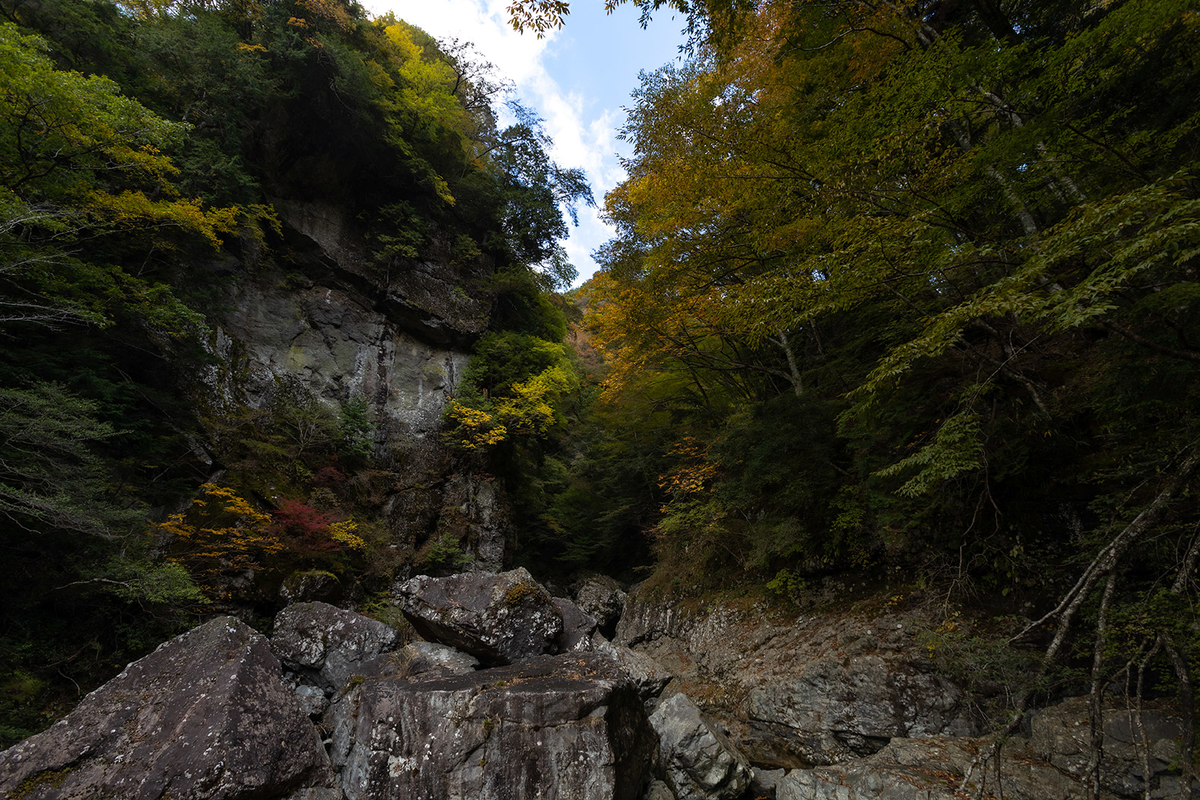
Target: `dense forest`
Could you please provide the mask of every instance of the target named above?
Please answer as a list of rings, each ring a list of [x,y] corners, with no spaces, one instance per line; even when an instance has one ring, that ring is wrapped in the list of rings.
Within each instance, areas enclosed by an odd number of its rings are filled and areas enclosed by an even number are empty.
[[[990,0],[637,3],[648,16],[666,6],[687,17],[691,39],[682,62],[644,74],[622,134],[634,152],[604,208],[618,235],[598,254],[604,269],[579,290],[558,241],[576,204],[593,202],[580,173],[554,164],[536,118],[517,105],[503,112],[504,82],[470,49],[337,0],[124,3],[3,0],[0,33],[0,175],[8,192],[0,203],[0,543],[8,596],[0,635],[1,735],[7,744],[51,722],[78,694],[180,628],[218,610],[270,608],[256,589],[231,585],[229,575],[320,568],[358,583],[360,608],[402,571],[450,572],[471,562],[452,530],[398,556],[379,520],[379,491],[396,473],[364,403],[350,395],[334,410],[282,390],[263,407],[198,401],[212,365],[225,257],[260,265],[288,259],[280,203],[319,197],[349,209],[368,241],[370,270],[403,270],[430,253],[465,276],[461,292],[491,309],[465,376],[444,414],[445,442],[457,461],[497,476],[512,519],[507,558],[550,580],[599,569],[679,598],[748,593],[795,608],[828,576],[854,574],[937,605],[948,622],[929,635],[983,681],[1027,653],[1010,704],[1020,711],[1051,679],[1098,692],[1115,682],[1180,692],[1188,710],[1200,642],[1196,613],[1200,359],[1200,16],[1187,0]],[[514,25],[537,34],[564,23],[565,2],[514,2]],[[983,607],[989,622],[969,630],[954,614]]]
[[[1195,414],[1200,343],[1197,295],[1200,14],[1187,2],[820,2],[640,4],[648,14],[663,4],[688,13],[693,35],[689,59],[644,75],[623,134],[633,148],[626,181],[607,197],[606,212],[620,233],[600,254],[605,268],[584,290],[592,341],[608,362],[572,500],[577,509],[590,504],[590,535],[597,546],[617,547],[629,530],[650,531],[655,555],[654,584],[675,596],[759,586],[786,602],[802,602],[824,575],[859,571],[941,600],[965,673],[997,675],[1014,647],[1026,647],[1031,680],[1012,695],[1019,711],[1052,674],[1098,696],[1112,685],[1179,691],[1189,709],[1197,657],[1195,571],[1200,544],[1195,472],[1200,455]],[[991,619],[968,635],[953,617],[958,602],[987,607]],[[562,20],[550,4],[530,4],[526,24],[544,29]]]
[[[337,2],[18,2],[1,5],[0,46],[0,249],[0,581],[6,588],[0,632],[0,739],[8,745],[45,726],[127,662],[201,619],[233,610],[260,622],[274,613],[274,591],[291,571],[311,569],[355,582],[366,605],[401,569],[448,570],[469,560],[449,530],[418,553],[395,544],[379,510],[404,467],[389,446],[384,422],[362,392],[346,391],[332,405],[283,380],[255,399],[233,388],[237,363],[220,350],[234,284],[260,281],[286,294],[328,280],[328,261],[309,255],[279,209],[318,200],[352,221],[362,240],[359,273],[338,278],[370,288],[432,261],[460,281],[446,304],[482,315],[481,365],[462,388],[464,398],[486,391],[517,439],[540,437],[556,420],[546,401],[566,392],[576,373],[560,343],[566,331],[565,304],[552,293],[575,277],[559,243],[574,205],[593,201],[580,172],[551,162],[538,118],[510,100],[502,77],[468,45],[438,44],[422,31],[390,16],[371,20],[358,5]],[[487,461],[461,445],[462,461]]]

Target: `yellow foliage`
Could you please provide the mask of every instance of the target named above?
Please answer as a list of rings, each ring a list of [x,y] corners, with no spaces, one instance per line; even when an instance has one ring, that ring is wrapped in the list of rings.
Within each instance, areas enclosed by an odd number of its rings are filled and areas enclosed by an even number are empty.
[[[193,500],[190,510],[169,516],[165,522],[154,524],[155,528],[171,537],[173,553],[170,560],[183,565],[206,594],[212,599],[220,599],[220,576],[260,568],[260,557],[283,550],[284,544],[267,530],[273,520],[270,515],[255,508],[230,488],[207,483],[201,487],[202,497]]]
[[[117,194],[94,190],[89,197],[91,209],[96,215],[120,226],[129,228],[170,226],[201,235],[215,248],[221,245],[220,235],[237,231],[239,221],[248,210],[235,206],[204,209],[201,200],[152,200],[140,191],[127,191]],[[260,212],[261,206],[251,206],[249,214],[256,219],[265,217]]]
[[[496,405],[497,416],[515,433],[544,435],[556,422],[557,418],[552,401],[569,388],[570,379],[561,367],[553,366],[525,381],[516,383],[510,388],[514,396],[500,400]]]
[[[354,532],[358,527],[357,523],[349,518],[343,521],[330,524],[328,530],[331,539],[344,545],[352,550],[361,551],[365,549],[366,545],[365,541]]]
[[[712,480],[717,476],[718,465],[708,459],[707,446],[693,437],[689,436],[680,441],[666,456],[680,459],[679,465],[659,478],[658,486],[675,497],[712,492]]]
[[[492,414],[485,411],[469,407],[456,400],[451,400],[446,412],[446,416],[455,444],[465,449],[491,446],[499,443],[506,438],[508,432],[505,426],[497,424]]]

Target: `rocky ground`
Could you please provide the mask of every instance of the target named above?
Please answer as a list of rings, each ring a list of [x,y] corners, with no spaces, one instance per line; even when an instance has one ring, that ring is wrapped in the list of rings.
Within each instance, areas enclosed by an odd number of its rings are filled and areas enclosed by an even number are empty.
[[[1047,800],[1087,796],[1091,751],[1086,702],[1076,698],[1036,713],[1026,731],[996,750],[966,692],[932,670],[903,615],[887,611],[781,618],[753,605],[690,609],[636,593],[628,598],[608,579],[584,581],[569,598],[554,597],[522,570],[412,579],[394,586],[394,601],[412,625],[401,630],[323,602],[295,602],[280,611],[269,639],[233,618],[220,618],[166,643],[91,695],[54,727],[0,754],[0,795],[17,800],[99,797],[246,800],[372,800],[379,798],[674,800],[751,798],[865,800],[934,800],[977,797]],[[1177,762],[1182,721],[1168,709],[1145,708],[1139,716],[1115,707],[1103,717],[1102,797],[1186,797]]]

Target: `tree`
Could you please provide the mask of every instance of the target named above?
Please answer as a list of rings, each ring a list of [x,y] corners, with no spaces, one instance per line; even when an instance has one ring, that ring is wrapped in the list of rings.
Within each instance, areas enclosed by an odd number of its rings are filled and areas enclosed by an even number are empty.
[[[131,533],[144,520],[142,507],[123,505],[107,483],[107,472],[91,447],[116,435],[112,426],[97,419],[95,404],[71,394],[58,385],[46,383],[23,389],[12,388],[0,389],[0,513],[16,526],[33,535],[54,529],[111,539]]]
[[[161,150],[176,144],[188,126],[162,120],[136,101],[123,96],[112,80],[54,69],[39,38],[20,33],[14,24],[0,24],[0,76],[5,86],[0,102],[0,238],[5,257],[1,270],[0,321],[47,324],[68,321],[104,324],[112,318],[114,302],[137,308],[148,322],[177,331],[199,320],[174,298],[168,287],[137,278],[100,257],[80,258],[75,251],[80,239],[106,236],[114,245],[125,234],[151,237],[154,246],[172,247],[170,230],[200,236],[212,246],[238,222],[237,209],[204,209],[199,202],[165,199],[174,193],[169,180],[177,171]]]
[[[520,32],[533,31],[540,39],[549,31],[562,28],[565,17],[569,14],[570,4],[565,0],[513,0],[507,7],[509,22],[513,29]],[[705,11],[706,3],[694,3],[687,0],[633,0],[633,4],[641,10],[643,28],[648,22],[651,14],[661,8],[666,7],[688,14],[693,21],[699,19]],[[605,0],[605,10],[611,13],[619,6],[624,4],[630,0]]]

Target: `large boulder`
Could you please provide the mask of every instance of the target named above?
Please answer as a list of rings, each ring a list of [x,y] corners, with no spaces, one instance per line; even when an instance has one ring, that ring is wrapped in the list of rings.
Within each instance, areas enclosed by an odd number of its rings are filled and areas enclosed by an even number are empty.
[[[484,663],[502,665],[557,652],[563,627],[562,615],[547,590],[535,581],[524,568],[501,573],[465,573],[442,578],[419,576],[393,586],[393,597],[407,618],[422,637],[450,646],[477,657]]]
[[[1074,800],[1088,796],[1084,783],[1033,757],[1024,747],[1024,740],[1016,739],[1004,749],[998,762],[982,763],[991,745],[991,740],[935,738],[924,739],[895,739],[877,754],[836,765],[789,772],[777,785],[776,800],[961,800],[965,797],[1003,797],[1012,800]]]
[[[747,714],[764,733],[777,735],[811,764],[834,763],[874,753],[894,737],[924,737],[942,734],[966,736],[976,731],[962,709],[962,693],[952,683],[933,673],[918,669],[903,658],[874,655],[822,658],[804,666],[796,676],[774,678],[748,690]]]
[[[1187,733],[1187,723],[1176,707],[1148,701],[1140,712],[1132,708],[1105,708],[1102,713],[1103,725],[1103,758],[1100,763],[1100,779],[1104,789],[1120,797],[1144,797],[1147,781],[1146,766],[1152,797],[1187,797],[1179,767],[1182,756],[1180,743]],[[1082,780],[1088,776],[1092,759],[1091,728],[1089,721],[1089,701],[1087,697],[1076,697],[1039,711],[1032,716],[1030,750],[1039,758],[1047,761],[1060,770]],[[1200,794],[1200,783],[1193,781],[1193,796]]]
[[[331,756],[349,800],[391,797],[448,800],[508,800],[535,796],[544,800],[636,800],[647,780],[656,742],[634,688],[609,660],[589,652],[531,659],[519,664],[417,683],[389,678],[366,678],[331,707],[324,724],[333,730]]]
[[[630,594],[614,642],[649,657],[674,676],[672,687],[697,699],[704,711],[717,721],[752,762],[765,767],[800,768],[840,762],[874,753],[893,738],[941,735],[975,735],[980,731],[969,700],[957,686],[938,674],[915,639],[915,622],[889,609],[871,616],[843,611],[812,615],[788,614],[760,603],[741,602],[702,607],[660,599],[643,589]]]
[[[168,642],[89,695],[69,715],[45,731],[0,754],[0,796],[36,800],[97,797],[127,800],[230,800],[297,797],[337,798],[325,752],[299,703],[280,681],[280,666],[264,637],[233,617],[221,617]]]
[[[563,628],[559,638],[558,647],[559,652],[567,652],[575,650],[592,650],[592,638],[597,630],[597,621],[579,608],[576,604],[564,598],[554,597],[552,602],[559,611],[563,621]]]
[[[753,772],[748,761],[718,728],[705,718],[696,705],[685,694],[677,694],[660,703],[650,718],[651,724],[660,739],[659,750],[660,762],[677,800],[726,800],[740,796],[749,785]]]
[[[342,599],[342,587],[336,575],[322,570],[299,570],[290,574],[281,585],[279,591],[279,598],[284,606],[292,604],[317,601],[335,604]]]
[[[306,682],[330,691],[338,691],[365,662],[400,645],[400,635],[394,628],[376,620],[321,602],[292,604],[276,615],[271,641],[271,649],[284,665],[306,678]]]
[[[580,579],[574,584],[574,598],[577,605],[586,613],[596,619],[602,633],[607,637],[612,637],[625,605],[626,594],[612,577],[592,573]]]

